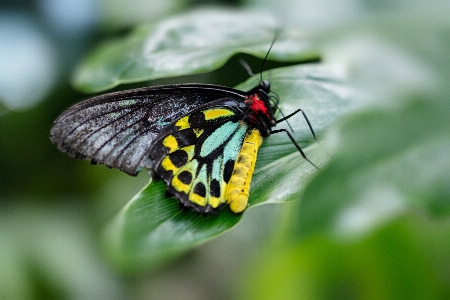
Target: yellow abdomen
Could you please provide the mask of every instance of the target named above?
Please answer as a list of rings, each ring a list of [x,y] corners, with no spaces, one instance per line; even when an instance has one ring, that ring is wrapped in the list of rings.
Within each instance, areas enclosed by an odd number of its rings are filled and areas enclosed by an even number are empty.
[[[248,201],[250,184],[256,161],[258,149],[262,142],[262,137],[260,133],[256,128],[247,133],[240,151],[237,157],[230,180],[228,184],[227,195],[227,202],[231,210],[235,213],[241,213],[247,206]]]

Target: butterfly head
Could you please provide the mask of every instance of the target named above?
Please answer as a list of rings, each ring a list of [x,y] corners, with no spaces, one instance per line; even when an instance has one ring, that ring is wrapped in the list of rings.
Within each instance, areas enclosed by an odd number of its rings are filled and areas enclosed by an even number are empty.
[[[263,137],[270,136],[271,127],[275,126],[276,122],[273,113],[270,102],[270,97],[268,94],[270,91],[270,85],[269,81],[264,80],[257,86],[248,92],[248,95],[246,96],[245,103],[248,109],[247,118],[248,123],[252,126],[259,129]]]
[[[262,80],[259,85],[260,90],[264,91],[267,94],[271,93],[270,92],[270,82],[267,80]]]

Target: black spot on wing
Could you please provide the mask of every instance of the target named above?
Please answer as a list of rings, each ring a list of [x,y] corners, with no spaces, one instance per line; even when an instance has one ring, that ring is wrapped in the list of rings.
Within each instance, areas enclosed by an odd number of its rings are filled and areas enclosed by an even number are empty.
[[[176,132],[173,134],[175,137],[177,141],[180,148],[183,147],[191,145],[195,145],[197,143],[198,139],[193,129],[187,129],[180,131]]]
[[[224,168],[224,172],[223,177],[224,175],[224,180],[227,184],[228,183],[231,177],[235,163],[235,161],[233,160],[228,160],[225,164]]]
[[[190,184],[193,178],[192,174],[190,172],[186,171],[182,171],[182,172],[178,174],[178,179],[185,184],[188,185]]]
[[[198,195],[202,197],[206,197],[206,189],[205,185],[201,182],[198,182],[194,187],[193,192]]]
[[[213,197],[219,198],[220,196],[220,190],[221,192],[220,184],[216,179],[212,179],[210,183],[210,195]]]
[[[176,151],[168,155],[173,164],[178,168],[185,165],[188,161],[188,155],[185,151],[181,150],[176,150]]]

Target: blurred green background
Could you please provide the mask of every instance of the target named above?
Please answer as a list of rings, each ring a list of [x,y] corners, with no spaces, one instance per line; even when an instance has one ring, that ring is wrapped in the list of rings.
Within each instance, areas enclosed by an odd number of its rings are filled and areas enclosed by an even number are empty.
[[[126,35],[133,26],[148,22],[158,22],[196,8],[220,4],[212,1],[35,0],[37,1],[0,1],[0,299],[450,299],[450,117],[450,75],[450,23],[448,2],[341,0],[222,1],[222,5],[242,11],[270,12],[286,26],[303,30],[321,53],[322,63],[343,72],[358,99],[352,109],[321,136],[324,147],[333,157],[326,168],[313,177],[297,201],[283,204],[262,205],[248,210],[235,228],[200,247],[166,263],[135,274],[124,274],[105,255],[103,239],[104,228],[120,210],[150,179],[144,171],[136,179],[118,171],[76,160],[57,150],[48,137],[53,121],[65,108],[89,96],[75,90],[70,84],[73,73],[81,60],[103,41]],[[204,82],[233,86],[247,79],[245,72],[235,73],[237,58],[233,57],[229,63],[214,72],[177,78],[178,81]],[[261,60],[245,55],[251,65],[260,65]],[[162,84],[174,81],[158,79],[149,84]],[[268,68],[284,65],[270,62]],[[343,88],[342,95],[350,92]]]

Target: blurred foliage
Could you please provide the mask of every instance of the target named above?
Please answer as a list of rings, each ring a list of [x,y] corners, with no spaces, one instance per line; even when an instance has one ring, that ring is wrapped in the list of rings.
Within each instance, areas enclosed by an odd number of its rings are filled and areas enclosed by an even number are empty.
[[[132,276],[119,273],[106,258],[119,249],[103,242],[104,227],[148,180],[146,173],[133,178],[119,172],[73,159],[57,150],[49,141],[48,133],[54,119],[68,106],[87,97],[68,86],[72,72],[80,65],[81,58],[91,57],[103,43],[128,35],[130,25],[142,25],[142,21],[182,20],[174,14],[208,1],[127,1],[53,1],[1,1],[0,32],[1,43],[11,45],[0,50],[0,87],[8,87],[8,93],[0,93],[0,169],[0,299],[174,299],[282,298],[287,299],[448,299],[450,295],[450,243],[449,196],[450,168],[448,131],[450,60],[448,54],[450,21],[446,15],[450,7],[446,2],[346,0],[334,3],[327,1],[231,1],[242,11],[251,8],[251,15],[262,8],[270,11],[285,24],[288,33],[293,28],[305,34],[297,42],[311,42],[321,55],[326,78],[337,72],[338,82],[313,77],[302,87],[291,72],[282,78],[282,69],[263,75],[271,79],[273,90],[280,93],[284,110],[291,111],[298,107],[305,108],[319,130],[323,147],[332,157],[322,171],[304,181],[299,177],[305,165],[291,154],[281,161],[288,171],[272,174],[270,182],[255,174],[252,205],[281,201],[283,193],[269,184],[275,182],[297,188],[285,204],[263,205],[247,210],[233,229],[188,253],[180,250],[169,254],[163,262],[160,256],[153,265]],[[183,76],[121,86],[120,89],[151,84],[196,81],[234,86],[248,77],[237,60],[242,56],[257,73],[270,37],[257,50],[241,55],[234,48],[203,75],[186,72]],[[287,140],[275,136],[265,141],[256,172],[268,173],[280,156],[289,155]],[[314,102],[307,102],[309,84],[314,81],[325,90],[346,78],[347,86],[335,86],[332,95],[324,93],[315,99],[320,106],[314,111]],[[10,105],[15,96],[31,94],[34,86],[27,83],[46,81],[45,90],[36,92],[37,99],[24,105]],[[162,216],[147,206],[133,226],[149,226],[146,219]],[[275,55],[265,66],[269,69],[295,64],[303,60],[285,60]],[[308,155],[323,161],[321,147],[308,147]],[[29,31],[17,30],[11,24],[25,18]],[[341,106],[330,103],[334,99],[348,99],[348,110],[340,111]],[[301,128],[298,138],[307,146],[311,141],[304,140],[308,132]],[[346,114],[330,125],[324,112],[334,116]],[[258,32],[260,19],[253,17],[250,22]],[[41,60],[45,65],[28,63],[28,57]],[[154,191],[162,193],[163,185],[153,185]],[[296,133],[303,121],[295,118]],[[109,226],[107,236],[119,233]],[[31,31],[36,39],[26,38]],[[122,210],[115,222],[125,215]],[[174,201],[167,204],[176,210]],[[295,88],[288,90],[290,80]],[[28,51],[1,52],[19,49]]]
[[[224,10],[203,9],[165,20],[157,24],[151,24],[139,27],[125,38],[113,40],[103,44],[90,55],[80,66],[74,76],[74,86],[85,92],[95,92],[102,91],[123,83],[141,82],[146,80],[192,74],[205,73],[216,69],[224,65],[230,57],[238,53],[247,53],[260,58],[264,58],[277,30],[277,24],[272,16],[259,13],[241,12],[234,10]],[[270,53],[270,60],[299,62],[319,58],[318,54],[304,37],[301,32],[285,31]],[[256,28],[252,20],[261,19]]]
[[[240,292],[246,295],[246,299],[272,299],[280,297],[285,299],[446,299],[450,295],[448,287],[448,278],[442,277],[444,273],[448,274],[449,260],[445,258],[449,245],[449,223],[442,220],[434,220],[415,214],[406,214],[358,240],[332,239],[323,234],[312,237],[306,241],[290,247],[282,247],[278,244],[263,250],[263,254],[258,256],[250,269],[245,271],[249,279],[245,284],[239,283]]]

